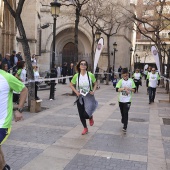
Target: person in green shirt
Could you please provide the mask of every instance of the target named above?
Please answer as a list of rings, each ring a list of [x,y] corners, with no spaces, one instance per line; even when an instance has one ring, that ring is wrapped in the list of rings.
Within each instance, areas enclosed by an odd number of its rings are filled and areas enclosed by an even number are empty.
[[[120,93],[118,95],[118,100],[121,113],[122,118],[121,121],[123,125],[124,125],[122,130],[125,132],[126,132],[128,121],[128,114],[130,107],[131,103],[132,93],[136,91],[136,87],[134,82],[133,79],[129,78],[128,68],[127,70],[127,68],[123,68],[122,71],[122,79],[120,79],[116,86],[116,91]]]
[[[92,115],[96,108],[98,104],[95,100],[94,98],[94,94],[96,90],[97,86],[96,78],[95,77],[92,73],[87,71],[88,67],[88,65],[87,61],[83,60],[82,60],[77,64],[76,68],[78,73],[74,75],[74,76],[71,81],[70,86],[71,88],[75,93],[78,96],[77,105],[78,110],[80,119],[84,128],[82,132],[82,135],[84,135],[88,133],[88,127],[87,129],[86,119],[89,119],[90,126],[93,126],[94,122],[93,117],[93,115]],[[94,84],[94,87],[91,85]],[[76,88],[73,86],[76,85]]]
[[[0,114],[0,170],[10,170],[10,166],[6,164],[5,160],[4,159],[4,155],[1,149],[1,146],[8,137],[10,133],[11,129],[11,125],[13,116],[13,100],[12,102],[13,95],[13,91],[20,92],[20,99],[17,110],[14,113],[14,118],[16,122],[22,120],[22,109],[24,105],[27,95],[27,89],[24,84],[15,77],[12,75],[0,69],[0,111],[1,111]]]

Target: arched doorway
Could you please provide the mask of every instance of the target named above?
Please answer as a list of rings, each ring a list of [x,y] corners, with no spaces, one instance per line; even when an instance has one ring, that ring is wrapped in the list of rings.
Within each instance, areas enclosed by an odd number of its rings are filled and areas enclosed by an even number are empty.
[[[71,62],[75,63],[75,54],[74,56],[75,52],[75,47],[74,43],[70,42],[66,44],[63,49],[62,54],[62,63],[67,62],[69,65]]]

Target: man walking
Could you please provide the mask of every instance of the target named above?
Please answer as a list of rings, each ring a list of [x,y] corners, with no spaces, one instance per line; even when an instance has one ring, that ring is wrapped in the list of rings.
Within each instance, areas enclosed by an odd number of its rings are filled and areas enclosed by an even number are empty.
[[[119,77],[120,80],[121,78],[121,74],[122,68],[121,65],[118,69]]]
[[[124,126],[123,127],[122,131],[125,132],[126,132],[128,121],[128,112],[130,108],[132,95],[132,92],[135,92],[136,90],[135,84],[133,80],[134,79],[132,79],[128,77],[129,75],[128,70],[127,68],[123,68],[122,71],[122,79],[120,79],[116,86],[116,91],[119,92],[118,99],[120,109],[122,118],[121,121]]]
[[[63,77],[67,76],[68,72],[67,63],[65,62],[62,68],[62,75]],[[66,84],[66,78],[63,78],[63,83],[61,84]]]
[[[147,82],[149,94],[149,104],[151,104],[151,102],[154,102],[156,90],[157,84],[159,87],[160,81],[160,75],[159,77],[158,73],[154,72],[156,71],[155,68],[152,68],[151,73],[147,75]]]
[[[9,165],[6,164],[3,153],[1,149],[1,145],[2,145],[9,135],[11,130],[11,125],[13,114],[13,101],[12,103],[13,95],[13,91],[20,92],[20,101],[17,109],[14,114],[14,117],[16,122],[22,120],[22,109],[24,105],[27,95],[27,89],[24,84],[15,77],[8,73],[0,69],[0,111],[0,170],[9,170],[11,169]]]
[[[68,70],[68,76],[73,76],[75,74],[74,65],[71,61],[70,68]],[[72,78],[73,77],[69,78],[70,83],[72,79]]]

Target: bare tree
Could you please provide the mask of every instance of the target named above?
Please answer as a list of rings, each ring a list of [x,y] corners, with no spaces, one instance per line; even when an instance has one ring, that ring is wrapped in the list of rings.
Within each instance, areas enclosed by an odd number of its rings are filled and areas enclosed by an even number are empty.
[[[26,34],[21,17],[21,15],[23,7],[25,0],[19,0],[18,4],[15,11],[15,9],[13,9],[8,0],[3,0],[7,8],[10,12],[14,19],[15,19],[16,25],[18,29],[20,37],[16,39],[22,44],[22,45],[25,57],[27,67],[27,71],[28,79],[33,80],[34,78],[34,76],[32,66],[31,59],[30,48],[28,42],[28,40]],[[35,97],[35,84],[33,83],[29,83],[29,96],[28,105],[30,108],[30,101],[34,99]]]
[[[160,62],[161,69],[160,67],[161,73],[162,75],[163,73],[163,60],[165,59],[161,52],[163,50],[167,55],[168,56],[167,52],[164,47],[164,43],[166,40],[166,39],[161,37],[161,33],[164,29],[165,30],[169,29],[170,25],[170,19],[168,18],[169,8],[168,3],[167,5],[167,0],[156,0],[158,1],[152,0],[148,0],[147,3],[144,4],[143,2],[137,4],[136,8],[137,14],[134,14],[134,12],[127,9],[131,14],[132,16],[132,20],[134,23],[136,28],[135,29],[137,32],[144,36],[149,40],[154,43],[158,50]]]
[[[95,68],[93,68],[94,62],[94,55],[95,41],[96,43],[95,38],[96,26],[99,19],[100,18],[102,18],[102,16],[99,10],[98,11],[98,6],[100,6],[101,2],[100,0],[91,0],[86,6],[86,8],[82,10],[81,15],[82,16],[86,19],[88,23],[91,28],[92,38],[91,54],[92,70]]]
[[[102,16],[102,17],[99,18],[97,24],[96,23],[96,28],[100,30],[102,33],[106,35],[107,39],[107,47],[108,61],[107,72],[109,72],[110,64],[110,37],[113,36],[118,33],[119,29],[124,26],[127,21],[123,14],[120,12],[122,9],[119,3],[115,2],[111,2],[108,0],[102,0],[98,9],[100,12]],[[109,82],[109,74],[107,77],[106,83],[108,86]]]
[[[75,34],[74,36],[75,40],[74,44],[75,42],[75,61],[73,62],[77,62],[78,60],[78,28],[80,20],[81,11],[83,6],[87,4],[90,0],[71,0],[73,1],[67,0],[62,0],[62,5],[71,6],[73,6],[75,9],[75,17],[76,15],[75,24]]]

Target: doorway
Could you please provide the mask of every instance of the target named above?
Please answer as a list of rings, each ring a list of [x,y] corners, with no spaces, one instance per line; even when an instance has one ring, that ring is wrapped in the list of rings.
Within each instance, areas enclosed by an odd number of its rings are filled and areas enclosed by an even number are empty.
[[[75,47],[74,43],[70,42],[66,44],[63,49],[62,56],[62,64],[65,62],[67,62],[68,66],[71,62],[75,63],[76,62],[75,59],[75,54],[74,56],[75,52]]]

